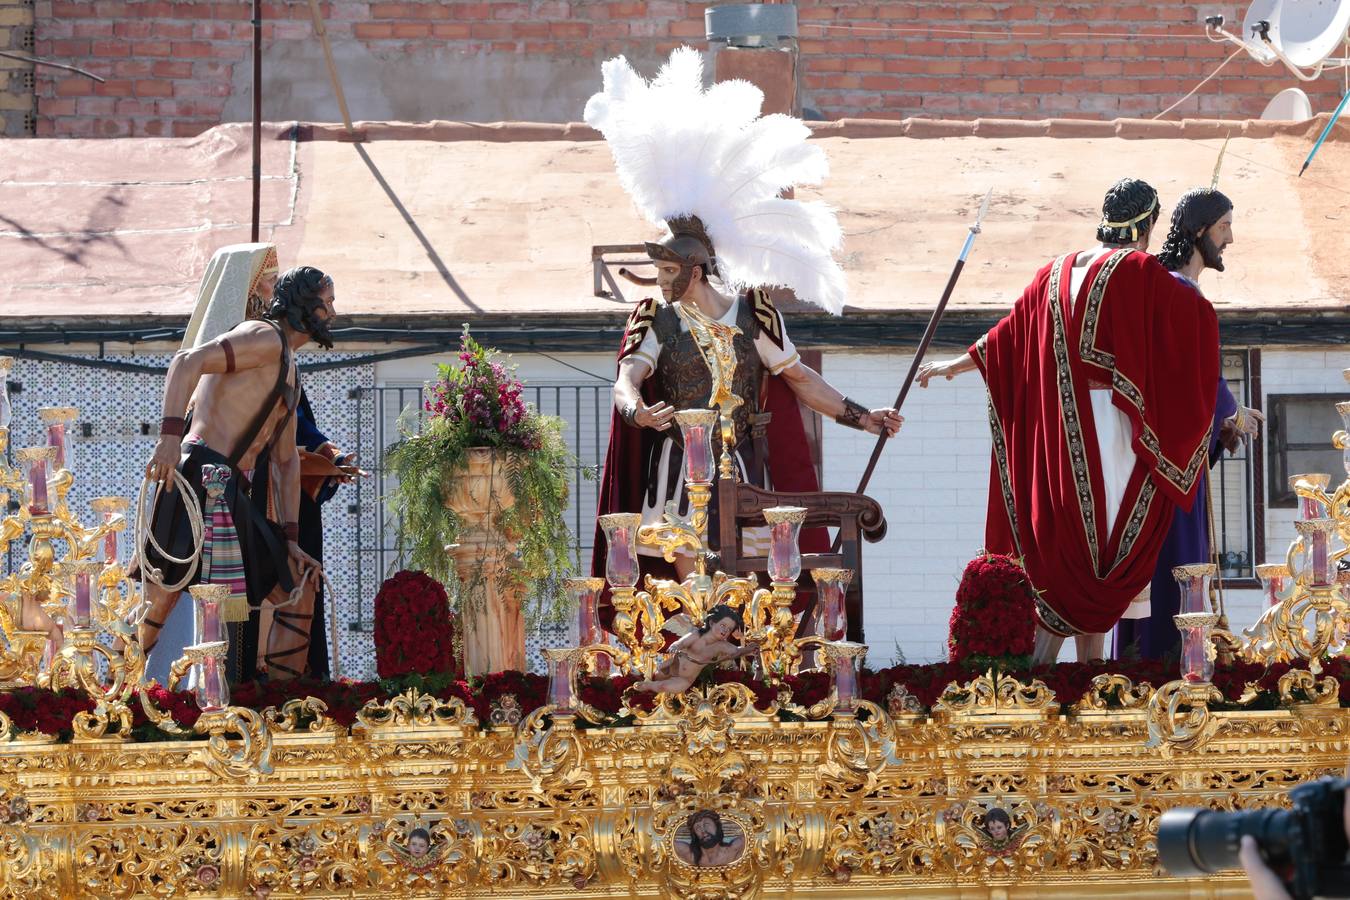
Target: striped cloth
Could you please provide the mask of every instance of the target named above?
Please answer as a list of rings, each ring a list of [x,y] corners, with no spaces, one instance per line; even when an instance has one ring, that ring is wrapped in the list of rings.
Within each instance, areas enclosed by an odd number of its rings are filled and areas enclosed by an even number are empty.
[[[238,535],[228,504],[224,499],[225,490],[232,473],[228,466],[207,464],[202,466],[203,485],[207,495],[207,508],[204,512],[204,534],[200,582],[204,583],[225,584],[231,588],[230,596],[222,605],[222,621],[227,622],[239,622],[248,620],[249,611],[243,554]]]

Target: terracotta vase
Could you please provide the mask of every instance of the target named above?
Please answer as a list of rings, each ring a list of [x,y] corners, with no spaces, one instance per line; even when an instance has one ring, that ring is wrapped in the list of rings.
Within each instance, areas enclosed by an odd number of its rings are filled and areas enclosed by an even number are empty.
[[[505,455],[488,448],[473,448],[468,451],[467,468],[445,484],[445,506],[459,515],[461,526],[457,543],[446,548],[456,561],[456,571],[463,585],[461,615],[465,674],[476,675],[506,670],[525,671],[525,636],[523,606],[525,586],[509,576],[518,565],[514,555],[518,535],[500,531],[495,522],[500,513],[514,506],[515,498],[506,476]]]

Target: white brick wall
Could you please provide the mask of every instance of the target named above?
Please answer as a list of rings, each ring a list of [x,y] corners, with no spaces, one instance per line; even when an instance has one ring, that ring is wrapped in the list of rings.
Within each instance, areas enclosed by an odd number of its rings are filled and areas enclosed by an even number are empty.
[[[902,411],[907,419],[899,435],[887,444],[867,491],[885,509],[889,531],[881,543],[864,547],[865,624],[871,665],[881,666],[902,656],[909,662],[929,662],[945,658],[947,627],[963,566],[983,547],[990,455],[990,444],[984,386],[978,372],[970,372],[949,382],[935,383],[925,390],[914,387]],[[822,367],[826,380],[869,408],[891,405],[912,360],[912,354],[826,353]],[[829,422],[824,435],[825,489],[850,491],[856,488],[876,438]],[[948,358],[956,352],[945,348],[932,358]]]

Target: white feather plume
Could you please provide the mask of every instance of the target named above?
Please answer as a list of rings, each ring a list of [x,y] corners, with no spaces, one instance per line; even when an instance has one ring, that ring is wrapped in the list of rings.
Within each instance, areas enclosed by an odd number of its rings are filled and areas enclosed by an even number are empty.
[[[799,119],[784,115],[760,116],[764,93],[750,83],[733,79],[704,89],[702,56],[690,47],[680,47],[649,82],[636,72],[623,56],[608,61],[602,66],[603,90],[589,98],[584,120],[603,134],[611,149],[620,181],[644,217],[657,226],[679,216],[694,215],[703,221],[714,247],[723,282],[736,291],[754,287],[786,287],[802,299],[839,315],[846,299],[846,278],[832,254],[843,240],[834,210],[822,203],[782,199],[784,190],[803,184],[820,184],[829,173],[824,148],[808,142],[809,130]]]

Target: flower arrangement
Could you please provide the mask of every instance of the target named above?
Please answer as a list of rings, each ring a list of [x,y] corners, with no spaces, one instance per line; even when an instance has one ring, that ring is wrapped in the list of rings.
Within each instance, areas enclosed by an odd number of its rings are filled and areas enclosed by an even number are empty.
[[[445,589],[441,584],[424,573],[404,570],[383,582],[374,602],[374,639],[378,678],[389,679],[412,675],[427,676],[441,675],[454,676],[458,674],[454,649],[455,630],[453,616]]]
[[[984,670],[993,667],[1004,669],[1024,667],[1030,662],[1035,640],[1035,592],[1022,565],[1011,556],[982,553],[967,565],[957,592],[956,603],[949,625],[949,659],[970,669]]]
[[[362,682],[300,679],[236,685],[232,690],[233,704],[261,711],[297,698],[314,697],[324,701],[328,716],[341,726],[352,727],[364,705],[371,701],[384,702],[406,689],[407,682],[391,687],[391,681]],[[483,728],[492,724],[492,711],[510,706],[517,722],[547,702],[548,680],[545,675],[507,671],[473,679],[428,679],[418,688],[441,699],[459,698],[472,710]],[[1176,664],[1152,660],[1113,660],[1004,669],[1001,674],[1028,684],[1037,679],[1047,685],[1068,715],[1098,675],[1115,674],[1157,687],[1176,678]],[[69,741],[75,714],[93,709],[93,701],[74,692],[21,687],[0,694],[0,707],[19,732],[40,732]],[[899,665],[860,674],[860,696],[885,708],[893,688],[901,686],[918,700],[924,712],[931,709],[951,683],[969,683],[973,672],[959,663],[951,661],[920,665]],[[1224,698],[1210,707],[1219,710],[1268,710],[1282,708],[1278,685],[1280,678],[1296,666],[1282,663],[1268,666],[1237,662],[1217,665],[1213,682]],[[602,726],[631,725],[631,707],[651,710],[655,695],[628,691],[638,676],[627,675],[612,678],[585,675],[578,678],[579,697],[604,715]],[[170,712],[178,726],[189,730],[200,714],[190,691],[169,692],[154,684],[148,688],[152,702]],[[715,669],[706,676],[708,684],[740,683],[754,691],[756,707],[769,709],[780,689],[739,670]],[[803,673],[786,680],[794,702],[806,708],[828,695],[831,685],[824,673]],[[196,735],[176,736],[160,731],[142,715],[138,698],[132,698],[135,741],[202,739]],[[1331,676],[1339,682],[1341,707],[1350,707],[1350,658],[1340,657],[1324,662],[1323,677]],[[780,720],[795,720],[794,714],[779,710]],[[1120,702],[1107,696],[1108,708]],[[309,715],[302,715],[300,725],[308,724]]]
[[[497,533],[519,539],[517,553],[520,564],[510,576],[526,583],[551,585],[535,595],[558,594],[552,585],[572,569],[573,539],[564,523],[573,458],[563,439],[561,419],[539,415],[522,400],[523,385],[495,351],[483,348],[464,327],[457,363],[439,365],[437,379],[427,385],[418,434],[404,424],[405,437],[387,451],[389,466],[398,483],[388,501],[399,521],[397,544],[408,568],[420,569],[443,584],[451,584],[452,564],[444,548],[456,541],[461,525],[458,515],[445,504],[447,486],[467,471],[470,449],[490,449],[500,456],[515,503],[498,505],[493,514]],[[551,605],[559,616],[566,611],[557,603]]]

